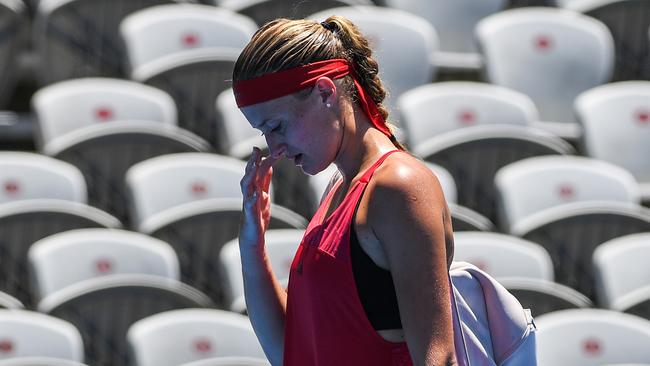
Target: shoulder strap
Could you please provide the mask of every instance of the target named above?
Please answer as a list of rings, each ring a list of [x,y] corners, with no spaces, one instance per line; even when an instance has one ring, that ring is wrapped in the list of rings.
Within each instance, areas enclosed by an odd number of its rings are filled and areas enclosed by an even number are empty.
[[[363,175],[359,181],[361,183],[368,183],[374,172],[390,155],[396,152],[403,151],[401,150],[393,150],[388,152],[383,155],[370,167],[365,171]]]
[[[454,340],[455,350],[458,366],[471,366],[467,349],[467,345],[463,328],[463,326],[460,320],[460,315],[458,310],[454,287],[449,274],[448,275],[452,317],[452,323],[454,331]]]

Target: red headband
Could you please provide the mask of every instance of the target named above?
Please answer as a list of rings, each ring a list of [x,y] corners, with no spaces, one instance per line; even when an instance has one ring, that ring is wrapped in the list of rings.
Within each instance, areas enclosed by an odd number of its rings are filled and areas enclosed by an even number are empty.
[[[290,69],[264,75],[253,79],[234,82],[233,88],[238,107],[240,108],[274,99],[294,93],[306,88],[314,86],[317,80],[322,77],[328,77],[332,79],[337,79],[352,74],[359,98],[359,102],[363,111],[375,127],[389,137],[393,136],[373,100],[369,97],[354,76],[353,67],[344,59],[334,59],[316,62]]]

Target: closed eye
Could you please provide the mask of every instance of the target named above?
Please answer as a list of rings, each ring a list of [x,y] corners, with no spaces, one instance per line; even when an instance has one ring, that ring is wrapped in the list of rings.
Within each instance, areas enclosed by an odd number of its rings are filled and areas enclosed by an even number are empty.
[[[277,122],[274,123],[270,123],[266,125],[271,129],[267,131],[262,131],[262,136],[263,136],[269,133],[278,131],[280,129],[281,125],[281,123]]]

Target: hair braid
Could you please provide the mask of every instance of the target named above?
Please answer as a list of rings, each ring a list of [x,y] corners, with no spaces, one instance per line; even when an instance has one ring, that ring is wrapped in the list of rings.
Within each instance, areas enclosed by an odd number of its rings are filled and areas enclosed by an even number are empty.
[[[389,112],[383,103],[388,93],[379,76],[379,67],[377,62],[373,57],[371,48],[367,39],[361,32],[358,27],[349,20],[341,16],[332,16],[323,22],[327,29],[331,29],[334,34],[340,40],[348,60],[354,65],[357,80],[377,106],[382,118],[387,121],[387,124],[392,133],[391,140],[399,149],[406,150],[397,140],[394,135],[394,127],[388,121]],[[350,94],[356,102],[358,95],[352,81],[348,79],[346,85]]]

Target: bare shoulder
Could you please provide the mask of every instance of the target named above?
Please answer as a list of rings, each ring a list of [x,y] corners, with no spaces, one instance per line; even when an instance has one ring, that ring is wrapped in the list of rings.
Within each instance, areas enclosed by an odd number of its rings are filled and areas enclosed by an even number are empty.
[[[370,182],[369,187],[373,197],[382,200],[394,198],[401,199],[408,198],[411,200],[425,200],[431,203],[435,202],[444,203],[444,197],[440,183],[434,173],[427,167],[423,161],[407,153],[397,153],[391,155],[377,170],[374,174]]]
[[[404,233],[408,232],[420,238],[429,237],[445,231],[443,223],[447,208],[441,186],[434,173],[420,159],[405,153],[391,155],[375,172],[364,194],[367,203],[359,208],[363,209],[362,223],[372,231],[374,237],[385,246],[396,240],[404,239]]]

